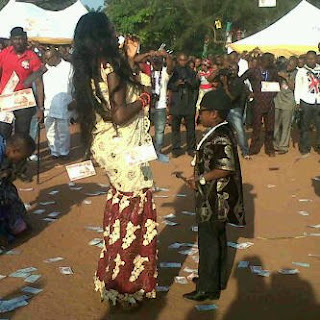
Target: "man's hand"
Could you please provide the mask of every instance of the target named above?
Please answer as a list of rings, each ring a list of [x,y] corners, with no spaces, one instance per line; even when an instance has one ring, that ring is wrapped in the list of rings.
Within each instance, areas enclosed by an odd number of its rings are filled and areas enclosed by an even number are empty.
[[[185,83],[185,81],[180,79],[177,81],[177,84],[178,86],[186,84]]]
[[[195,179],[194,175],[192,176],[191,177],[187,179],[187,184],[190,189],[195,190],[196,190],[196,186]]]
[[[221,75],[223,76],[220,76],[221,81],[223,85],[223,86],[225,89],[228,88],[228,80],[227,76]]]
[[[278,75],[282,78],[286,80],[288,79],[288,76],[286,72],[278,72]]]
[[[301,109],[301,108],[300,104],[296,104],[295,110],[298,111],[302,110]]]
[[[44,118],[44,113],[42,109],[38,109],[36,115],[37,118],[39,123],[42,123]]]

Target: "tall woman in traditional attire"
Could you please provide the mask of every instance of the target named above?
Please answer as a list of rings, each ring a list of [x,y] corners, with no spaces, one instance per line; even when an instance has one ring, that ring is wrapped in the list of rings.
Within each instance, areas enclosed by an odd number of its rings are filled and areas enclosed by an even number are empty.
[[[156,253],[157,233],[156,212],[151,190],[153,183],[152,175],[148,162],[142,161],[133,163],[129,161],[136,150],[144,150],[152,145],[152,139],[148,133],[149,123],[147,112],[150,96],[143,90],[149,79],[144,73],[138,76],[133,74],[127,62],[118,49],[118,41],[113,27],[104,13],[88,13],[80,19],[75,30],[73,62],[74,66],[74,80],[75,96],[83,140],[91,149],[92,154],[97,163],[106,171],[112,186],[107,196],[103,222],[104,230],[104,246],[101,253],[95,278],[96,291],[100,291],[102,299],[111,301],[114,305],[118,302],[124,305],[134,305],[145,297],[150,298],[155,298],[156,277]]]

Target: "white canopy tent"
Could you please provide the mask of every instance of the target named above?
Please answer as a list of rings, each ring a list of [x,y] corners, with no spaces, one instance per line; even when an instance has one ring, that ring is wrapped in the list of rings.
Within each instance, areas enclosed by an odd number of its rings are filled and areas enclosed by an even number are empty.
[[[265,29],[253,35],[239,41],[233,43],[228,46],[231,49],[239,52],[246,51],[250,51],[258,47],[260,49],[264,52],[270,52],[278,56],[282,55],[287,57],[293,55],[300,55],[305,53],[310,50],[317,50],[318,43],[320,42],[320,9],[319,9],[304,0],[287,14],[276,22]]]
[[[11,29],[17,26],[23,27],[28,34],[29,39],[43,43],[54,44],[67,44],[72,42],[75,27],[80,17],[88,12],[87,10],[79,0],[68,8],[58,11],[51,11],[43,9],[33,4],[21,2],[17,2],[14,0],[10,0],[8,4],[0,11],[0,37],[9,38]]]

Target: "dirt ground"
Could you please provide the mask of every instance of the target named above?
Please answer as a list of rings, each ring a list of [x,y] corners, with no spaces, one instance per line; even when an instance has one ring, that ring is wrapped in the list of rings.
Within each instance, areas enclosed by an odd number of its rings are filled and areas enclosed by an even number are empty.
[[[320,238],[315,236],[302,236],[306,233],[316,233],[318,229],[312,229],[307,226],[320,223],[319,209],[320,181],[311,179],[320,175],[319,155],[313,152],[308,158],[300,159],[298,150],[292,147],[288,154],[269,159],[263,152],[251,161],[241,160],[248,227],[242,229],[228,228],[228,240],[238,242],[250,241],[255,245],[245,250],[229,249],[229,260],[230,276],[227,289],[223,293],[219,301],[215,302],[218,307],[216,311],[200,312],[195,309],[196,304],[183,299],[181,294],[194,290],[193,282],[184,285],[175,283],[173,278],[178,275],[187,276],[184,267],[196,268],[198,264],[189,256],[180,255],[176,250],[169,250],[168,246],[175,242],[196,242],[197,234],[190,229],[195,224],[194,217],[182,214],[183,210],[194,211],[193,194],[181,182],[170,174],[177,169],[191,175],[190,158],[186,155],[165,164],[154,161],[152,166],[157,186],[168,188],[169,192],[160,192],[155,195],[166,195],[170,197],[156,199],[159,219],[159,261],[182,262],[182,269],[159,269],[159,286],[171,286],[168,293],[159,293],[156,300],[145,302],[141,308],[129,313],[100,302],[99,294],[93,291],[93,277],[100,251],[97,247],[89,246],[87,242],[102,235],[86,229],[87,225],[102,226],[104,195],[91,197],[85,194],[103,189],[98,183],[108,184],[108,178],[97,168],[97,176],[79,181],[76,185],[84,188],[80,191],[70,190],[64,162],[51,161],[44,141],[41,146],[42,159],[40,184],[16,182],[19,188],[33,187],[34,191],[20,191],[22,199],[32,206],[28,213],[28,221],[32,227],[32,233],[12,245],[10,249],[19,250],[18,255],[0,255],[0,274],[8,275],[18,269],[34,266],[42,276],[33,286],[44,290],[30,300],[29,305],[6,314],[0,314],[0,318],[15,320],[120,320],[124,319],[141,320],[221,320],[271,320],[320,320]],[[21,295],[20,289],[27,284],[21,279],[8,277],[0,281],[0,297],[6,300]],[[251,273],[250,269],[240,269],[236,266],[242,260],[250,261],[250,265],[259,265],[271,271],[270,277],[262,277]],[[80,161],[79,135],[74,127],[72,158],[67,163]],[[297,275],[282,275],[277,272],[282,268],[295,268],[292,262],[310,263],[310,267],[297,267],[301,272]],[[162,223],[162,216],[175,212],[178,226],[167,226]],[[51,223],[42,220],[52,211],[61,211],[58,221]],[[70,266],[74,270],[74,275],[61,275],[58,266]],[[51,264],[43,263],[45,259],[61,256],[65,260]],[[44,207],[39,202],[55,200],[57,204]],[[39,215],[32,213],[38,209],[45,209],[46,213]],[[51,190],[59,190],[58,195],[47,195]],[[30,164],[30,172],[35,173],[35,164]],[[92,204],[83,204],[84,199],[92,199]],[[309,216],[302,216],[298,211],[307,211]],[[187,194],[186,198],[176,197],[180,193]],[[165,137],[168,144],[170,136],[168,132]],[[299,199],[308,199],[313,201],[303,202]],[[318,258],[307,256],[310,254],[318,255]]]

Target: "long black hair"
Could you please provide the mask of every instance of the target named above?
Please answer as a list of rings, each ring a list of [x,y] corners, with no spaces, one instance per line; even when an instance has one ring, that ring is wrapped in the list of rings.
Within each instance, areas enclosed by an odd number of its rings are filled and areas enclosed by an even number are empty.
[[[119,90],[121,86],[128,82],[135,83],[134,77],[127,61],[118,49],[118,41],[113,26],[105,14],[101,12],[91,12],[81,17],[76,26],[74,37],[74,49],[72,58],[74,70],[73,80],[74,90],[74,97],[76,101],[77,109],[81,131],[82,140],[86,147],[90,147],[92,140],[92,132],[94,128],[96,120],[96,112],[106,121],[111,121],[111,114],[110,107],[102,95],[99,84],[101,80],[100,66],[101,60],[109,63],[113,68],[115,73],[121,78],[121,84],[110,93],[111,101],[115,91]],[[94,84],[95,92],[92,87],[92,80]]]

